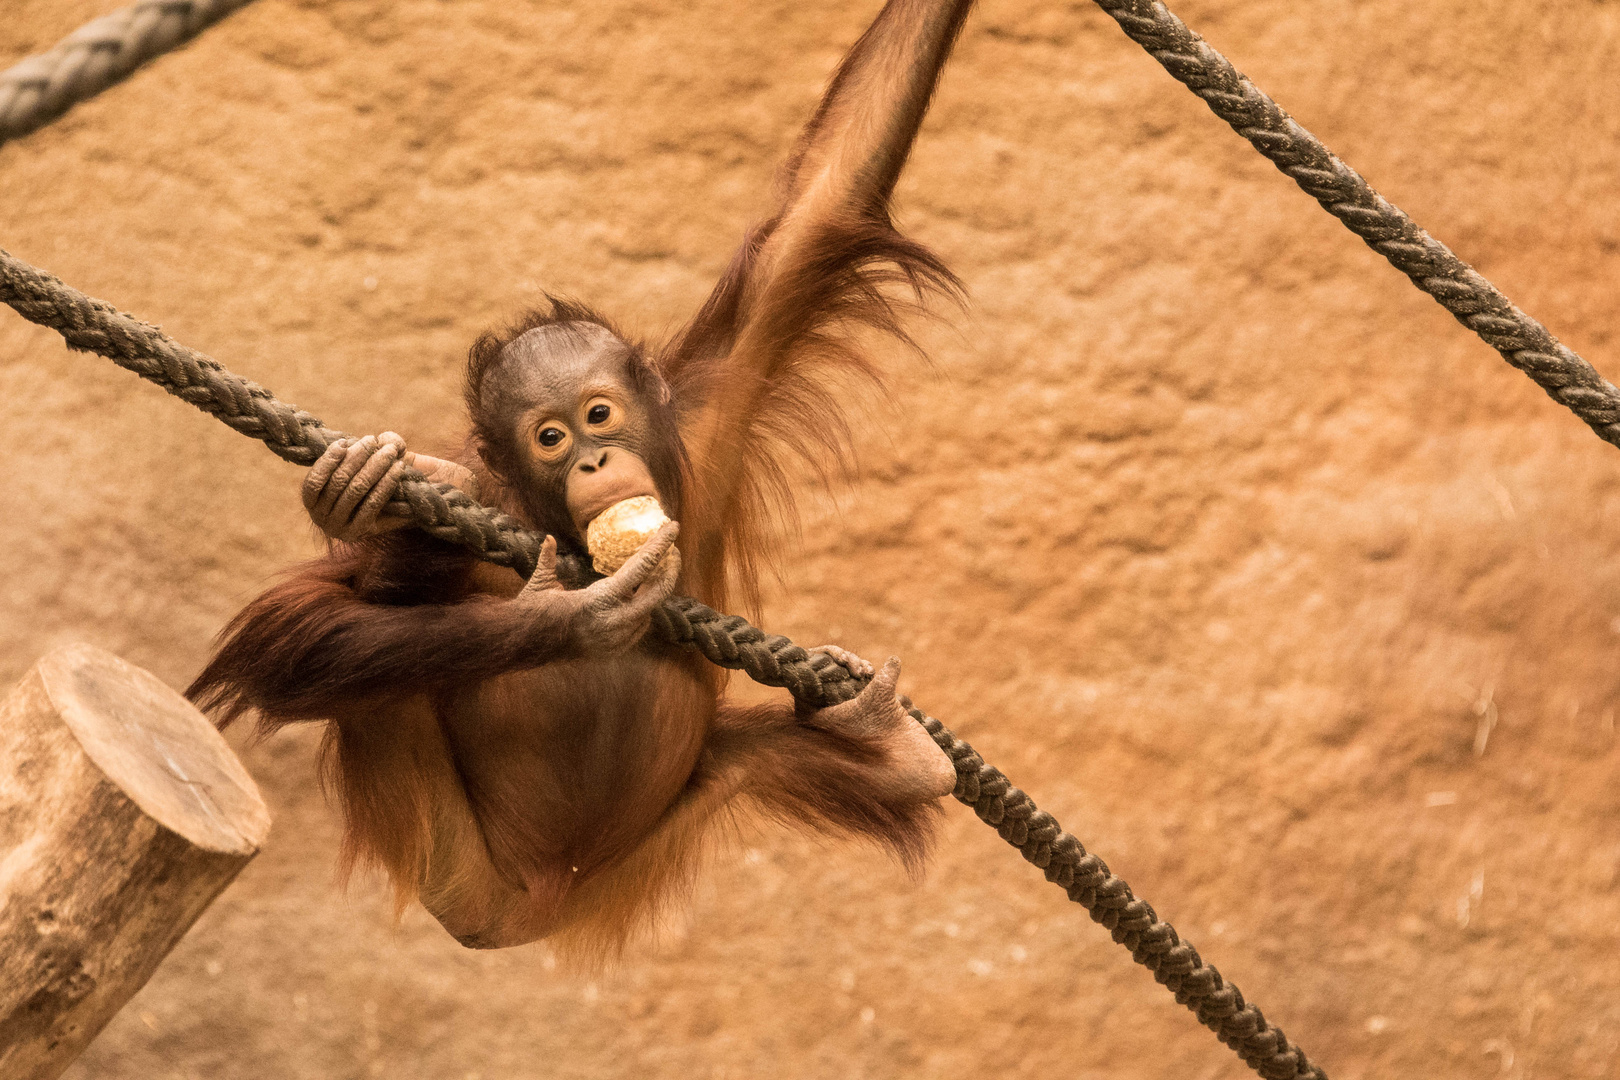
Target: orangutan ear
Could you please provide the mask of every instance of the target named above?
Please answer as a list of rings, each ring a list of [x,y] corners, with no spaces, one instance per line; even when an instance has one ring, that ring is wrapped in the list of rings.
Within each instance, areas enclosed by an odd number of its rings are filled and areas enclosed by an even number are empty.
[[[503,486],[511,486],[510,476],[501,455],[495,451],[484,441],[479,439],[473,441],[473,446],[479,459],[484,467],[495,481]]]
[[[673,401],[673,390],[665,378],[658,362],[636,349],[631,354],[628,364],[628,380],[633,390],[660,407],[668,407]]]

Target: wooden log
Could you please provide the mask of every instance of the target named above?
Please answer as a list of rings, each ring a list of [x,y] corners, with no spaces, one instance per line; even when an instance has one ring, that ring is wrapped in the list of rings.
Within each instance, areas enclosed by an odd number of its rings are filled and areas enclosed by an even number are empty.
[[[177,940],[259,849],[268,833],[269,815],[253,782],[223,738],[195,708],[151,674],[97,648],[74,644],[42,658],[0,706],[0,1077],[13,1080],[56,1078],[123,1004],[144,984]]]

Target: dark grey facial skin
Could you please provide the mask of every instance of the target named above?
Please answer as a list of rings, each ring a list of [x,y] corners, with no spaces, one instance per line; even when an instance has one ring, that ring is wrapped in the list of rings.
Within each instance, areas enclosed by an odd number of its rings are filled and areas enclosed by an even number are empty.
[[[505,449],[521,476],[507,477],[521,488],[525,502],[541,527],[560,532],[564,524],[555,511],[559,504],[566,507],[566,523],[574,539],[582,538],[587,524],[601,511],[623,499],[645,494],[663,499],[647,465],[656,441],[640,393],[630,380],[631,347],[601,325],[580,322],[539,327],[516,338],[503,350],[500,363],[485,378],[478,403],[486,416],[499,416],[512,441]]]

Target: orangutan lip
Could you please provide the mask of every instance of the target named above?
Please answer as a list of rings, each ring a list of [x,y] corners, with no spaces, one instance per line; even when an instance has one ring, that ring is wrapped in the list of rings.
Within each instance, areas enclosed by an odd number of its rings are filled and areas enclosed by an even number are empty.
[[[658,492],[648,485],[631,482],[606,488],[582,506],[582,512],[576,517],[576,525],[582,537],[590,525],[602,512],[624,500],[640,496],[648,496],[658,500]]]

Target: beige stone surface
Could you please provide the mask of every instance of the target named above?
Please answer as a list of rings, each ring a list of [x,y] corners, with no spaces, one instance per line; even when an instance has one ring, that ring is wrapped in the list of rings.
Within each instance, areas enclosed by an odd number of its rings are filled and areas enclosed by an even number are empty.
[[[941,251],[972,287],[971,311],[925,332],[932,368],[895,356],[896,390],[862,428],[863,475],[842,498],[812,504],[799,552],[767,603],[770,629],[907,660],[905,685],[1106,859],[1335,1076],[1609,1077],[1620,1067],[1620,803],[1614,721],[1620,702],[1620,457],[1421,295],[1222,126],[1091,4],[987,0],[971,21],[897,199],[902,225]],[[674,325],[704,297],[829,72],[878,1],[264,0],[33,138],[0,149],[0,245],[148,319],[344,429],[396,429],[427,450],[456,431],[458,363],[472,337],[544,288],[585,298],[649,336]],[[242,750],[278,821],[276,836],[69,1074],[89,1078],[606,1077],[1238,1077],[1243,1068],[1056,890],[956,805],[932,873],[913,884],[875,853],[758,829],[706,878],[684,922],[610,974],[567,975],[540,949],[464,952],[418,911],[396,930],[377,888],[335,889],[336,823],[314,780],[315,735],[295,732]],[[1594,0],[1180,0],[1179,13],[1380,188],[1612,377],[1620,373],[1620,5]],[[88,639],[183,686],[226,618],[280,569],[316,550],[297,498],[298,471],[197,412],[0,311],[0,454],[10,484],[0,526],[0,685],[60,640]],[[116,0],[10,0],[0,27],[0,63],[47,45]]]

